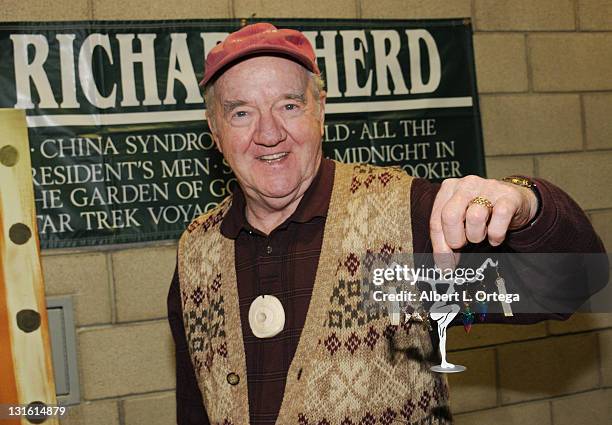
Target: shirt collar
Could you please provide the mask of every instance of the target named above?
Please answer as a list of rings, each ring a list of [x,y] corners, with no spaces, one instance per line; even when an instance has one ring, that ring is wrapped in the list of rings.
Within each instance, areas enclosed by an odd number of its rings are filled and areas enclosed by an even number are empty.
[[[300,223],[304,223],[309,221],[316,217],[327,217],[327,214],[332,190],[334,177],[335,163],[331,160],[324,158],[313,180],[303,196],[294,212],[280,227],[291,221]],[[253,229],[246,220],[245,211],[246,202],[244,194],[237,184],[232,196],[232,205],[222,221],[220,229],[223,236],[233,239],[236,239],[242,229]]]

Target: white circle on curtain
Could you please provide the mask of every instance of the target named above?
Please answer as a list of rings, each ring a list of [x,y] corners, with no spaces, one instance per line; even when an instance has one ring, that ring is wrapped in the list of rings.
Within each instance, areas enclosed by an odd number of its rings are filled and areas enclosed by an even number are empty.
[[[254,335],[259,338],[269,338],[275,336],[283,330],[285,321],[285,314],[284,309],[279,299],[272,295],[261,295],[252,302],[249,309],[249,324]]]

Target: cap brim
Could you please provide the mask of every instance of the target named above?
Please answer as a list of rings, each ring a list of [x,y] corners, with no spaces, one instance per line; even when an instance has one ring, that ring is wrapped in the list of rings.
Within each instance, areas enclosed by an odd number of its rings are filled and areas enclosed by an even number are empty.
[[[199,83],[200,87],[204,86],[209,82],[215,79],[229,68],[242,60],[255,56],[269,54],[275,54],[295,61],[310,71],[319,74],[320,72],[315,62],[314,65],[309,57],[300,54],[294,50],[280,46],[274,46],[266,45],[260,46],[256,45],[246,49],[242,50],[231,55],[226,56],[222,61],[217,64],[217,69],[210,75],[202,79]]]

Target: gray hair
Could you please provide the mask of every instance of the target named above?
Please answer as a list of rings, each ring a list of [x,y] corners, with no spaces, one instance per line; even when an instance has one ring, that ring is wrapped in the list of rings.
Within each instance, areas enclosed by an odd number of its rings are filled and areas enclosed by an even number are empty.
[[[207,117],[209,121],[213,119],[215,112],[216,104],[215,89],[216,79],[212,83],[205,85],[203,93],[204,99],[207,111]],[[325,86],[324,80],[322,76],[307,70],[304,70],[309,82],[310,89],[314,99],[318,99]],[[317,111],[318,109],[318,102],[317,104]]]

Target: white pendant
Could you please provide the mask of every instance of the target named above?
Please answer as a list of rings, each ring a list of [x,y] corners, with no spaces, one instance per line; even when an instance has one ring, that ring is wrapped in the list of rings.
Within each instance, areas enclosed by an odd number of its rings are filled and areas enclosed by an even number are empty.
[[[252,302],[249,309],[249,325],[254,335],[259,338],[269,338],[275,336],[283,330],[285,321],[285,315],[283,307],[279,299],[272,295],[261,295]]]
[[[496,278],[496,284],[498,288],[500,295],[507,296],[507,293],[505,284],[505,280],[500,276]],[[510,303],[502,302],[501,301],[503,311],[505,316],[509,317],[513,316],[512,307],[511,309]]]

